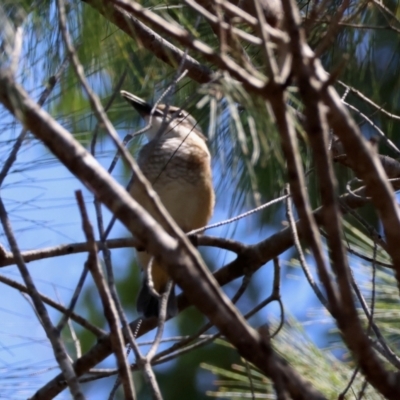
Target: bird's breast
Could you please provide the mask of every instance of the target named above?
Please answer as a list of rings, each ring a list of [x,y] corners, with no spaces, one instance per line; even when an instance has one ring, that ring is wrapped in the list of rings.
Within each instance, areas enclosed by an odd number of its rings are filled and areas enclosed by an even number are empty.
[[[150,143],[143,147],[139,154],[139,165],[142,171],[152,184],[154,186],[165,184],[170,180],[179,180],[194,184],[197,184],[198,179],[207,179],[211,176],[210,161],[210,154],[205,144],[200,140],[183,140],[180,138],[172,138],[161,140],[157,143]]]
[[[206,225],[212,214],[214,203],[214,195],[212,180],[209,152],[203,140],[183,140],[179,138],[170,138],[156,143],[151,142],[143,147],[139,154],[139,165],[143,173],[153,186],[167,210],[184,231],[189,231]],[[132,196],[152,214],[156,214],[147,205],[146,197],[138,191],[134,184],[131,191]]]

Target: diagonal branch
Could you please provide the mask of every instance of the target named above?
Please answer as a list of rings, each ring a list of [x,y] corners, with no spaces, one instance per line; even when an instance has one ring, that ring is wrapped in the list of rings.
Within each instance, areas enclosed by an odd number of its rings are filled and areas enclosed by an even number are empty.
[[[274,381],[282,380],[293,397],[300,399],[322,399],[323,397],[298,375],[294,370],[275,354],[266,338],[250,327],[225,294],[221,290],[199,255],[188,243],[187,239],[181,237],[177,240],[168,235],[156,221],[137,203],[129,195],[71,135],[30,99],[24,90],[15,83],[9,73],[0,70],[0,100],[10,112],[22,119],[26,127],[45,144],[74,175],[78,177],[99,200],[107,206],[110,210],[143,244],[145,248],[165,265],[168,273],[183,290],[188,298],[220,331],[238,351],[240,355],[255,365]],[[53,397],[64,385],[53,387],[50,395],[46,387],[34,395],[33,399],[43,399]],[[78,374],[78,365],[74,365]]]

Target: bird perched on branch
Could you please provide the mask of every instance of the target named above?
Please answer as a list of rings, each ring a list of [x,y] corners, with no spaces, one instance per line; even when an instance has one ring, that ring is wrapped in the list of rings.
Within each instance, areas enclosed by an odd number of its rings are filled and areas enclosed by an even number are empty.
[[[206,140],[196,120],[186,111],[177,107],[160,104],[152,111],[153,107],[142,99],[126,91],[121,91],[121,94],[129,104],[133,106],[146,123],[150,123],[150,128],[145,132],[149,142],[139,152],[138,163],[141,170],[156,191],[163,204],[180,228],[186,232],[205,226],[211,217],[215,201],[210,163],[211,157],[206,144]],[[139,263],[144,272],[145,277],[137,299],[137,310],[146,317],[159,315],[159,295],[164,292],[170,278],[165,269],[145,251],[137,251]],[[145,195],[134,181],[129,193],[140,204],[166,229],[169,229],[160,219]],[[167,316],[171,317],[177,314],[177,305],[174,289],[172,289],[167,304]],[[151,281],[157,294],[148,288],[146,276],[151,269]]]

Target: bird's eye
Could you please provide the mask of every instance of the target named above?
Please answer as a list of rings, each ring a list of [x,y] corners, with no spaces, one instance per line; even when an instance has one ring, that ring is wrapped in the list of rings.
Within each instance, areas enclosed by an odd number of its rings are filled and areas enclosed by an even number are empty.
[[[181,118],[184,116],[183,112],[179,112],[178,117]]]

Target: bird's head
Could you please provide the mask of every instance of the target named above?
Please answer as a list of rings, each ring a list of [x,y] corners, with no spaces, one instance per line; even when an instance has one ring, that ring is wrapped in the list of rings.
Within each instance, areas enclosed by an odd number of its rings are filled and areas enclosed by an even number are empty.
[[[155,108],[153,106],[142,99],[126,91],[122,90],[120,93],[129,104],[134,107],[146,123],[151,123],[150,128],[145,132],[148,139],[151,140],[155,139],[161,128],[163,126],[162,136],[166,135],[169,137],[182,137],[183,139],[190,134],[196,135],[205,141],[206,139],[202,132],[200,127],[194,117],[186,111],[178,107],[162,104],[157,105]]]

